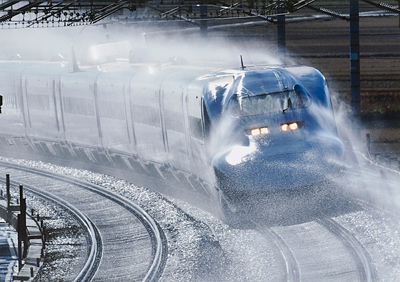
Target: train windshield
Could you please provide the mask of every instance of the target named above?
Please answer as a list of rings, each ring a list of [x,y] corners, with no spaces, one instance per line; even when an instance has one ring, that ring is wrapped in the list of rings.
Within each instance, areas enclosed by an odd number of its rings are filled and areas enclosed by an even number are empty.
[[[233,95],[228,105],[228,113],[234,117],[241,117],[259,115],[274,113],[284,113],[288,111],[309,107],[311,101],[309,97],[302,87],[296,84],[292,90],[288,90],[251,96],[249,95],[245,96],[241,96],[237,94]]]

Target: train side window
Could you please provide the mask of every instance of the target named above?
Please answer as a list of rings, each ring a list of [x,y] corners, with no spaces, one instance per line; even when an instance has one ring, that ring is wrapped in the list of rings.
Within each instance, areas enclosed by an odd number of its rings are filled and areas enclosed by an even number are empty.
[[[18,107],[17,100],[15,94],[15,93],[10,94],[12,95],[6,94],[4,95],[2,99],[3,102],[4,100],[4,104],[2,104],[3,109],[4,108],[11,109],[17,109]]]
[[[204,136],[203,135],[203,128],[201,119],[196,117],[190,116],[189,117],[189,123],[191,136],[197,139],[202,140],[203,140]]]
[[[124,104],[120,102],[112,101],[106,101],[100,100],[99,103],[99,111],[100,117],[105,118],[121,120],[125,120],[126,119],[125,114]]]
[[[183,116],[181,112],[172,111],[164,109],[164,114],[165,126],[167,130],[172,130],[178,132],[184,133],[185,131],[185,126]]]
[[[65,113],[70,114],[88,116],[94,117],[95,115],[95,108],[94,101],[93,99],[89,99],[73,97],[63,97],[63,104]]]
[[[141,105],[133,105],[134,122],[139,123],[149,125],[157,127],[161,127],[160,114],[159,109],[153,107]]]
[[[27,96],[30,109],[33,109],[41,111],[50,111],[50,98],[48,95],[36,94],[28,94]]]
[[[207,110],[205,106],[204,102],[203,100],[202,107],[203,122],[204,138],[206,142],[209,139],[210,135],[211,128],[210,119]]]

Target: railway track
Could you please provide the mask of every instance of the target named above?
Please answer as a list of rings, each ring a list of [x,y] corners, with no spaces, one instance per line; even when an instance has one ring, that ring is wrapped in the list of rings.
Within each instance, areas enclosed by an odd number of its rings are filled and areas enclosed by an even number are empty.
[[[259,219],[254,223],[258,231],[271,242],[275,245],[276,252],[282,259],[286,274],[285,281],[325,281],[335,277],[334,281],[376,281],[388,279],[398,276],[396,267],[391,266],[391,254],[398,251],[397,244],[398,230],[395,225],[399,220],[399,207],[395,202],[398,197],[398,172],[372,163],[354,170],[349,170],[343,178],[345,182],[340,181],[335,185],[343,185],[349,193],[345,195],[331,196],[329,192],[326,196],[330,199],[325,202],[326,206],[302,204],[300,209],[293,208],[288,214],[279,215],[284,219],[288,217],[296,217],[301,211],[305,214],[296,219],[282,225],[275,219]],[[285,206],[290,210],[291,203],[285,201]],[[390,241],[389,247],[384,245]],[[386,256],[389,260],[381,259]],[[285,208],[279,211],[284,212]],[[296,203],[300,199],[296,198]],[[381,236],[376,234],[385,234]]]
[[[324,281],[330,277],[337,277],[335,281],[355,281],[370,282],[377,281],[377,274],[369,254],[353,235],[342,226],[329,217],[321,217],[315,221],[304,224],[282,227],[269,227],[256,224],[258,231],[275,244],[285,263],[286,275],[285,281],[291,282],[304,281]]]
[[[278,220],[270,214],[271,218],[257,218],[253,222],[258,232],[270,242],[274,244],[276,256],[285,270],[286,274],[284,280],[292,282],[301,281],[326,281],[334,278],[334,281],[361,281],[371,282],[378,281],[378,272],[368,249],[357,239],[362,235],[352,229],[347,229],[341,216],[359,211],[367,212],[357,199],[344,195],[340,192],[336,195],[331,192],[327,194],[321,190],[321,195],[315,197],[308,193],[302,196],[298,196],[293,199],[284,197],[280,199],[284,206],[280,208],[274,207],[282,220]],[[293,206],[300,201],[304,203],[299,206]],[[331,191],[335,188],[321,188]]]
[[[81,219],[89,234],[88,256],[86,262],[73,281],[155,281],[162,273],[167,259],[167,243],[164,234],[155,221],[142,209],[131,201],[100,186],[70,177],[28,167],[0,161],[0,170],[5,170],[12,175],[13,182],[24,185],[24,188],[35,194],[61,205]]]
[[[39,188],[31,186],[28,184],[24,184],[25,190],[26,190],[38,196],[59,206],[70,215],[75,218],[78,222],[84,229],[87,236],[87,252],[88,254],[85,263],[74,280],[75,282],[82,281],[90,281],[96,272],[99,266],[100,261],[102,256],[102,244],[101,237],[99,231],[92,221],[81,212],[72,205],[58,197],[47,192],[42,191]],[[15,186],[19,184],[12,180],[11,184]],[[1,183],[5,184],[7,181],[0,180]]]
[[[290,282],[294,282],[301,281],[300,277],[300,273],[299,266],[297,260],[289,246],[286,243],[278,233],[271,228],[264,227],[258,226],[258,229],[261,233],[266,234],[267,238],[273,242],[283,258],[285,263],[286,273],[286,281]]]

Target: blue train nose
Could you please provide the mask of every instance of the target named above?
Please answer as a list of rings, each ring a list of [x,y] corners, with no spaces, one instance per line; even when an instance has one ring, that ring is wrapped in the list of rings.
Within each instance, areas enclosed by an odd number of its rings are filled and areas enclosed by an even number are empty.
[[[219,184],[221,191],[227,196],[237,194],[288,189],[294,189],[302,187],[322,181],[330,174],[339,168],[339,164],[343,154],[343,144],[337,137],[319,137],[309,141],[305,140],[291,141],[284,144],[277,142],[275,144],[266,142],[251,142],[249,146],[234,146],[216,155],[213,159],[213,165]]]

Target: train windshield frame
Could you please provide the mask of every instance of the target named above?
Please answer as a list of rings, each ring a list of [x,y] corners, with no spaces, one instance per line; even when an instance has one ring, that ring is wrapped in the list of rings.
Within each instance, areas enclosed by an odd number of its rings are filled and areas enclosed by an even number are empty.
[[[234,94],[229,101],[227,110],[229,115],[233,117],[243,117],[276,113],[285,113],[288,111],[296,110],[309,107],[311,104],[311,100],[309,96],[300,85],[296,84],[292,90],[285,90],[276,92],[259,94],[260,95],[244,95]]]

